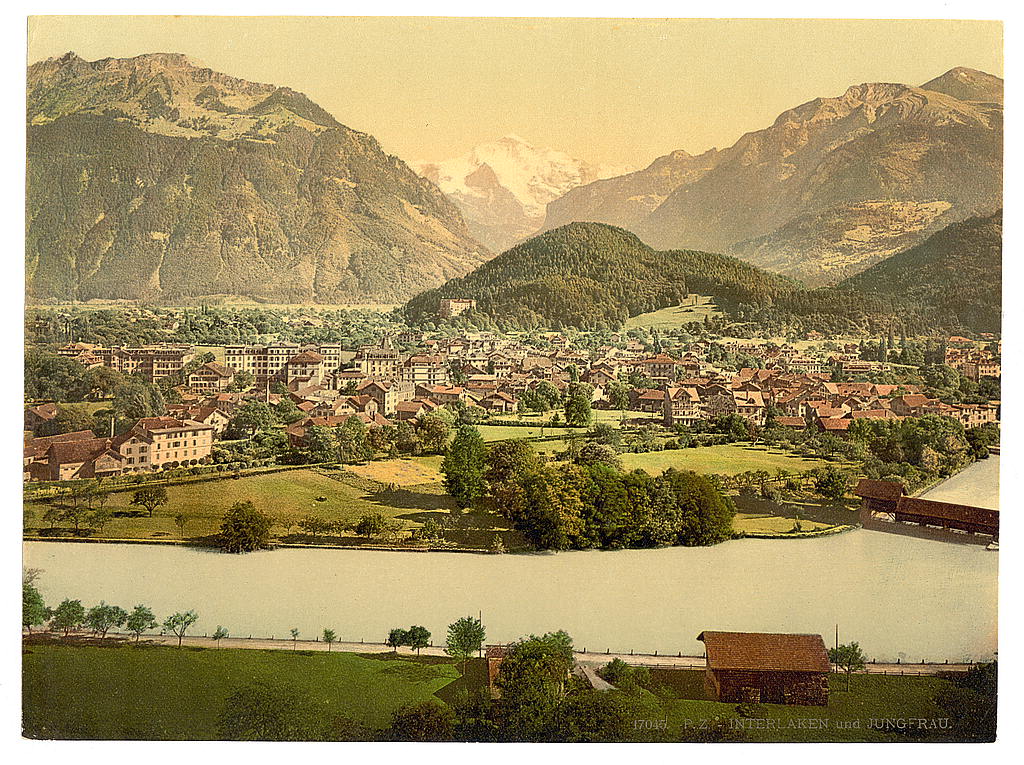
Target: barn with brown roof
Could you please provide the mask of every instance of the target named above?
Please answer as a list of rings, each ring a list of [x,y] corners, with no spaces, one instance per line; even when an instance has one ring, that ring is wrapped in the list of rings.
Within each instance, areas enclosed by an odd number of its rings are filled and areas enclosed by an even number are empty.
[[[822,637],[816,634],[793,634],[704,631],[696,638],[705,643],[706,661],[705,685],[710,694],[718,701],[804,705],[828,705],[828,677],[831,667]]]

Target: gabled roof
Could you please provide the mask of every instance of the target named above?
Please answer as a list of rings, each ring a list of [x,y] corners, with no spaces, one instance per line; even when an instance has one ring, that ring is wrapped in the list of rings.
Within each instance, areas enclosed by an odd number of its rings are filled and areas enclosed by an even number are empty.
[[[206,369],[224,378],[232,377],[236,372],[231,368],[218,363],[214,361],[203,364],[200,368],[200,370]]]
[[[120,461],[120,455],[110,449],[111,440],[103,438],[94,438],[89,440],[53,443],[47,452],[48,461],[52,464],[63,464],[84,463],[97,458],[107,452]]]
[[[55,443],[59,443],[87,441],[97,438],[92,430],[84,430],[50,436],[33,438],[25,442],[24,447],[25,456],[38,456],[44,454],[51,445]]]
[[[741,670],[795,672],[829,672],[831,668],[822,636],[818,634],[793,634],[704,631],[696,638],[705,643],[707,656],[707,668],[713,670]]]
[[[322,355],[314,351],[308,350],[300,353],[294,356],[288,360],[287,364],[313,364],[322,362],[324,358]]]
[[[860,479],[853,493],[862,498],[866,498],[893,501],[898,501],[903,494],[903,485],[897,482],[868,479]]]
[[[51,402],[28,408],[28,411],[33,413],[43,419],[49,420],[54,418],[58,412],[58,408],[56,404]]]
[[[782,427],[803,428],[806,426],[806,422],[803,417],[795,416],[779,416],[774,419],[776,424]]]

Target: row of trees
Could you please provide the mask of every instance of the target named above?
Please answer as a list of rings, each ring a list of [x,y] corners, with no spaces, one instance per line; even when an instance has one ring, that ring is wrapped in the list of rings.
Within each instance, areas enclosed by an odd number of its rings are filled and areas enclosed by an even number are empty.
[[[483,502],[506,517],[539,549],[570,549],[709,545],[731,538],[734,507],[708,479],[695,473],[670,470],[655,478],[640,470],[625,474],[616,466],[614,453],[596,442],[581,449],[578,463],[545,465],[527,441],[517,439],[498,442],[488,447],[474,427],[460,427],[442,464],[445,488],[463,507]]]
[[[29,570],[23,579],[22,627],[30,633],[32,629],[46,625],[50,631],[63,633],[66,638],[73,631],[85,629],[104,639],[111,629],[122,627],[134,635],[137,643],[143,633],[159,626],[177,637],[179,647],[185,634],[199,618],[195,611],[175,612],[159,623],[151,609],[141,604],[128,611],[119,606],[107,604],[103,601],[87,610],[80,600],[66,599],[53,608],[48,607],[36,584],[39,571]],[[218,626],[217,631],[221,636],[213,635],[218,640],[227,636],[227,632]]]

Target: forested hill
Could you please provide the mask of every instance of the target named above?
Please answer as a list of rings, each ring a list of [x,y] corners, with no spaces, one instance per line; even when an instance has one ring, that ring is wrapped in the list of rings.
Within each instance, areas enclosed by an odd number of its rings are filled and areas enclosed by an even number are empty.
[[[415,296],[406,306],[407,315],[413,322],[435,316],[442,298],[469,298],[477,300],[477,311],[501,323],[525,328],[572,326],[582,328],[618,327],[628,317],[678,304],[687,293],[711,295],[727,308],[743,304],[761,308],[802,289],[797,282],[764,271],[729,256],[695,251],[657,251],[644,244],[634,234],[614,226],[597,223],[572,223],[539,235],[499,255],[465,277],[453,279],[442,286]]]
[[[1002,210],[990,216],[972,218],[947,226],[918,245],[894,256],[841,283],[840,288],[904,304],[925,315],[941,316],[948,322],[955,320],[965,327],[980,331],[999,332],[1001,320],[1001,292]]]

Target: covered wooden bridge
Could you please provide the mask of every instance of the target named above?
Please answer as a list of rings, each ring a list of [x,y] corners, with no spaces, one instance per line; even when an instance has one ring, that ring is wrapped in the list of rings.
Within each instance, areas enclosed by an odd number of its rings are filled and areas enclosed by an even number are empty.
[[[999,532],[999,510],[904,496],[902,485],[896,482],[862,479],[858,484],[854,493],[863,500],[860,515],[861,524],[867,527],[878,528],[877,520],[890,521],[894,523],[910,523],[990,536],[998,540]]]

